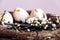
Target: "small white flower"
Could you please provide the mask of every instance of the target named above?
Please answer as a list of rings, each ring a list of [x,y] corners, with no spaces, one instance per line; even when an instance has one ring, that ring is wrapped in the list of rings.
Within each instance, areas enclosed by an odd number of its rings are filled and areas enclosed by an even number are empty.
[[[59,20],[55,21],[58,23],[59,23]]]
[[[50,20],[51,20],[51,18],[47,19]]]
[[[55,28],[56,30],[56,24],[52,24],[54,30]]]
[[[56,27],[56,24],[52,24],[52,26]]]
[[[38,19],[34,17],[31,17],[27,19],[26,22],[30,24],[30,23],[34,23],[33,22],[38,20]]]
[[[35,26],[38,26],[38,24],[35,24]]]
[[[20,26],[20,24],[16,25],[19,26]]]
[[[52,21],[48,22],[50,24],[53,22],[50,22]]]
[[[30,32],[30,29],[27,29],[28,32]]]
[[[30,24],[31,23],[33,23],[34,19],[32,18],[30,18],[25,21]]]
[[[48,25],[47,25],[43,28],[46,29],[47,29]]]
[[[41,25],[42,24],[46,24],[46,21],[42,21]]]

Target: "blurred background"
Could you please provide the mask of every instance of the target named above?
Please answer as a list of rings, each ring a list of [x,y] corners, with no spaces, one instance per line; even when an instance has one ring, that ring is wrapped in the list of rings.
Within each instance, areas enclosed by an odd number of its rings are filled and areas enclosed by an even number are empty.
[[[49,13],[56,14],[60,15],[60,0],[0,0],[0,11],[6,10],[11,11],[12,11],[16,8],[18,7],[22,8],[26,10],[32,10],[36,8],[40,8],[46,12]]]

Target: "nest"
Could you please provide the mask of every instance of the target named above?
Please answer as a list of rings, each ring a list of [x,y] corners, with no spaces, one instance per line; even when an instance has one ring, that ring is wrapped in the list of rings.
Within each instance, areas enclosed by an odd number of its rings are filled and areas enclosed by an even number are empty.
[[[60,25],[57,25],[58,29],[52,31],[50,30],[40,30],[38,31],[39,30],[32,31],[28,31],[30,30],[26,31],[22,29],[18,31],[17,29],[13,27],[13,29],[11,28],[5,28],[3,27],[6,26],[5,27],[9,26],[13,26],[15,25],[7,24],[5,25],[4,26],[3,25],[0,25],[0,40],[60,40],[60,30],[59,32],[60,28]],[[47,13],[48,19],[52,17],[56,17],[52,15]],[[21,24],[21,25],[26,26],[30,27],[30,25]],[[30,14],[32,12],[30,11],[26,11]],[[12,14],[14,12],[9,12]],[[14,19],[14,24],[16,22]],[[17,23],[19,23],[18,21]],[[24,28],[24,27],[23,26],[23,28]],[[27,28],[28,27],[26,27],[26,28]]]

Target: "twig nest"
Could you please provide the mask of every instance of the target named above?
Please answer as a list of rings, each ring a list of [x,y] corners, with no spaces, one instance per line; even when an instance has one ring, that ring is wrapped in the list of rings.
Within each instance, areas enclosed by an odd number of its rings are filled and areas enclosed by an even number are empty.
[[[39,9],[35,9],[31,12],[30,16],[32,17],[36,17],[40,20],[47,20],[47,18],[46,14],[43,10]]]
[[[29,14],[27,13],[28,12],[21,8],[18,8],[14,9],[14,11],[13,16],[16,21],[21,22],[19,21],[25,22],[25,21],[29,16]]]
[[[13,24],[13,18],[11,14],[7,11],[5,10],[3,14],[2,18],[1,22],[2,20],[2,24],[7,23]]]
[[[3,12],[0,12],[0,23],[2,18]]]

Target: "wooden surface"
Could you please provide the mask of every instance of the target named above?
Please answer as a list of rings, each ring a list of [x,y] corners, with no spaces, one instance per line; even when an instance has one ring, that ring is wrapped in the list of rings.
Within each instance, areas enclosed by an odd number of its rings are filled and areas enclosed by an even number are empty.
[[[22,32],[11,30],[0,30],[0,40],[4,40],[2,39],[7,40],[48,40],[46,39],[50,40],[60,40],[60,29],[56,29],[58,30],[50,31],[45,31],[45,30],[37,32],[38,31],[32,32]],[[48,38],[48,37],[52,37],[49,39]]]

